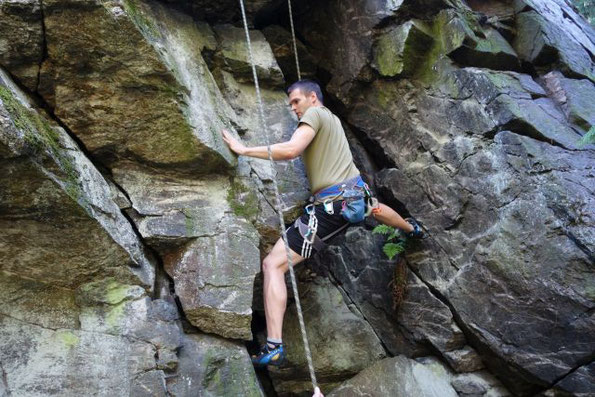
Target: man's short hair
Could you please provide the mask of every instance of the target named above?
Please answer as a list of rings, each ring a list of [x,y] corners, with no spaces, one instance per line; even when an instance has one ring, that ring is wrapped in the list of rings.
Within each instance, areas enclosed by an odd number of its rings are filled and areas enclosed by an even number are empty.
[[[319,101],[323,104],[323,97],[320,86],[315,82],[311,80],[299,80],[291,85],[287,90],[288,96],[293,90],[299,89],[304,95],[308,95],[313,92],[315,93]]]

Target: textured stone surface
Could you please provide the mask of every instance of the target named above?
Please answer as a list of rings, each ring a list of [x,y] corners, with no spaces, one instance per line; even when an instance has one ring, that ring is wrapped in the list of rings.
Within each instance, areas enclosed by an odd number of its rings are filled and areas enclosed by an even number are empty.
[[[200,172],[232,166],[236,162],[217,131],[224,127],[231,128],[228,120],[233,118],[233,114],[225,105],[195,43],[201,41],[201,34],[191,18],[164,8],[156,4],[132,0],[113,5],[98,1],[68,7],[60,1],[45,2],[45,31],[48,55],[42,66],[40,92],[56,114],[77,136],[91,153],[108,164],[114,157],[134,158],[151,164],[171,165]]]
[[[32,107],[23,93],[15,87],[5,73],[1,71],[0,146],[6,148],[7,155],[3,156],[0,180],[1,230],[0,251],[3,271],[72,288],[97,278],[113,276],[132,282],[139,282],[152,289],[154,275],[154,265],[145,252],[142,244],[129,223],[112,200],[108,184],[65,131]],[[65,240],[65,230],[71,237]],[[32,247],[28,251],[22,247]]]
[[[394,308],[392,296],[395,262],[387,260],[382,250],[381,238],[362,228],[351,228],[346,233],[344,239],[337,239],[329,249],[316,257],[317,267],[326,268],[369,323],[391,354],[404,354],[415,356],[430,353],[430,347],[443,353],[463,347],[465,339],[461,331],[454,322],[449,309],[435,297],[414,273],[408,271],[405,298],[396,312]]]
[[[595,123],[595,110],[592,104],[592,98],[595,97],[595,84],[585,79],[579,80],[564,78],[562,74],[558,72],[550,72],[543,78],[550,94],[553,99],[562,109],[571,122],[581,127],[584,131],[588,131]]]
[[[15,395],[41,396],[59,393],[66,389],[70,395],[83,395],[91,393],[98,395],[128,395],[130,391],[130,379],[150,368],[154,358],[154,351],[148,343],[130,341],[124,337],[76,330],[44,328],[0,315],[0,357],[8,389]]]
[[[546,4],[540,1],[532,0],[516,0],[514,5],[519,13],[516,18],[517,35],[514,42],[514,46],[520,57],[524,60],[540,65],[556,63],[566,72],[574,76],[585,77],[595,81],[595,68],[591,59],[595,53],[595,34],[592,27],[563,0],[554,0]]]
[[[401,396],[454,397],[458,395],[450,384],[450,373],[440,362],[433,360],[415,361],[402,356],[388,358],[381,361],[363,371],[331,392],[329,396],[353,397],[365,395],[376,396]]]
[[[287,84],[298,80],[297,76],[295,56],[293,45],[293,40],[290,32],[279,25],[271,25],[264,28],[262,32],[270,45],[276,60],[284,75]],[[298,56],[300,72],[302,78],[315,78],[316,66],[315,62],[308,49],[299,38],[296,38],[298,50]]]
[[[180,249],[165,256],[165,269],[174,280],[176,293],[179,297],[188,320],[205,332],[218,334],[225,337],[240,339],[252,339],[252,333],[250,328],[252,299],[254,278],[259,269],[258,235],[255,229],[248,223],[238,218],[226,216],[210,236],[200,237]]]
[[[39,67],[43,57],[44,45],[41,4],[39,0],[11,0],[0,3],[0,64],[16,76],[23,85],[32,90],[37,90]]]
[[[379,340],[370,326],[358,312],[351,309],[337,288],[324,278],[316,278],[308,283],[300,285],[300,297],[315,370],[324,392],[328,383],[335,383],[350,377],[384,357],[385,353]],[[308,384],[309,375],[295,306],[289,306],[284,323],[284,332],[283,339],[286,346],[287,364],[275,371],[270,371],[275,387],[285,395],[304,393],[311,389],[311,384]]]
[[[228,341],[208,335],[191,334],[184,337],[184,345],[180,353],[179,372],[185,375],[168,380],[168,392],[173,396],[191,396],[195,395],[214,396],[240,396],[255,397],[264,395],[259,384],[245,347],[238,343]]]
[[[253,78],[252,65],[249,54],[244,29],[228,25],[217,25],[214,29],[221,47],[219,52],[216,56],[224,69],[228,71],[232,71],[237,78],[244,82],[251,82]],[[250,38],[252,50],[252,60],[256,67],[259,82],[265,85],[281,86],[283,83],[283,75],[279,67],[269,44],[262,33],[257,30],[250,31]]]
[[[382,76],[393,77],[400,74],[407,75],[411,75],[417,68],[420,62],[429,50],[433,42],[431,35],[430,29],[420,21],[409,21],[382,35],[377,41],[374,48],[374,63],[375,67]]]

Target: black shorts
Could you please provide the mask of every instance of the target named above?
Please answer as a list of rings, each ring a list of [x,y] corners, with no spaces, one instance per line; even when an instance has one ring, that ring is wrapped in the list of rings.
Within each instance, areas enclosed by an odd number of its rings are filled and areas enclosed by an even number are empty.
[[[326,242],[347,228],[350,223],[344,219],[340,212],[342,208],[342,201],[335,201],[333,204],[334,214],[332,215],[328,214],[324,209],[324,204],[315,205],[315,212],[318,222],[317,237]],[[291,250],[298,254],[301,254],[302,246],[304,239],[297,228],[294,224],[286,229],[289,246]],[[307,225],[309,220],[309,215],[304,212],[300,218],[303,223]]]

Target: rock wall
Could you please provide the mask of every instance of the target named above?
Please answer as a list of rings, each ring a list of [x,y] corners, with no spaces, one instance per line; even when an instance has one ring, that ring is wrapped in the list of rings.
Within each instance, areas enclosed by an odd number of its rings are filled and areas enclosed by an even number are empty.
[[[284,328],[289,363],[281,369],[254,373],[247,352],[262,335],[259,260],[278,236],[271,182],[278,179],[285,219],[293,220],[309,192],[301,161],[279,162],[273,170],[266,161],[233,157],[218,133],[223,127],[253,146],[268,142],[259,126],[251,70],[236,2],[7,0],[0,3],[0,396],[101,395],[308,396],[311,387],[291,296]],[[406,265],[406,294],[398,309],[392,303],[396,263],[385,258],[382,237],[372,234],[373,220],[352,229],[299,269],[299,286],[318,377],[324,392],[333,395],[507,396],[588,396],[595,389],[594,352],[595,147],[578,142],[595,125],[595,32],[566,1],[331,0],[294,3],[302,74],[322,81],[327,105],[342,117],[357,163],[383,201],[423,222],[429,238],[409,246],[398,260]],[[272,142],[288,138],[297,124],[287,107],[283,88],[296,77],[285,5],[277,0],[248,2],[250,32]]]

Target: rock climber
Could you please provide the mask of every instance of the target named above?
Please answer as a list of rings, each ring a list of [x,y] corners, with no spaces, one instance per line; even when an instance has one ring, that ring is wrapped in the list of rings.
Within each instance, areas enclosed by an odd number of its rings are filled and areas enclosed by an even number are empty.
[[[372,206],[371,212],[375,219],[382,223],[402,230],[408,237],[421,238],[423,234],[421,227],[413,218],[404,219],[390,207],[376,201],[372,204],[367,186],[362,179],[353,159],[341,122],[323,103],[323,97],[319,84],[310,80],[299,80],[287,89],[289,104],[299,121],[298,126],[289,141],[273,144],[271,148],[273,160],[290,160],[302,155],[313,196],[303,215],[286,231],[293,265],[297,264],[325,246],[324,242],[348,227],[350,223],[362,221],[366,211],[364,197],[368,197],[368,207]],[[267,328],[267,339],[259,354],[251,358],[256,366],[281,365],[286,357],[282,340],[282,328],[287,299],[285,273],[289,270],[284,240],[280,238],[262,262],[264,303]],[[232,151],[240,155],[268,160],[267,146],[247,147],[224,130],[223,138]]]

